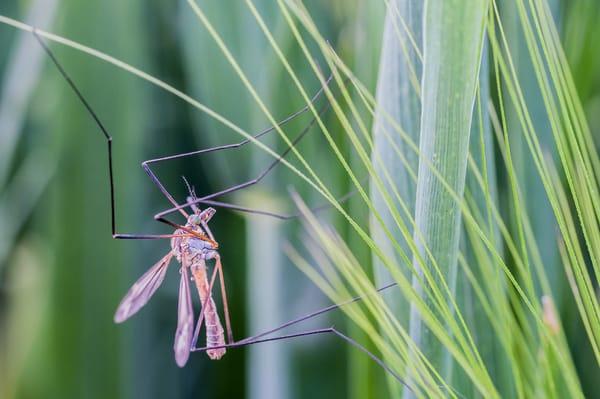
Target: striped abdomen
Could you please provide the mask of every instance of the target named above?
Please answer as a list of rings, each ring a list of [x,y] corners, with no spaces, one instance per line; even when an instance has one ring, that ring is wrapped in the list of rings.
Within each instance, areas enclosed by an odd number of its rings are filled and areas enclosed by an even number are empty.
[[[221,346],[225,345],[224,330],[221,324],[216,308],[215,302],[209,294],[209,283],[206,272],[206,267],[203,261],[192,265],[191,269],[200,298],[202,304],[206,303],[204,313],[204,323],[206,327],[206,333],[207,337],[206,346],[209,348]],[[208,349],[206,352],[209,357],[214,360],[220,359],[226,352],[226,348],[220,348],[216,349]]]

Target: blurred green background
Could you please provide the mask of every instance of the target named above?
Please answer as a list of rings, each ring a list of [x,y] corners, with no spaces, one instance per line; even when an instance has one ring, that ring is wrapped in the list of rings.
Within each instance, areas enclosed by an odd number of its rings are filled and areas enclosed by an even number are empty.
[[[175,366],[172,348],[176,319],[178,274],[172,265],[165,282],[148,306],[122,326],[111,322],[115,308],[131,284],[169,248],[168,242],[111,240],[109,200],[105,146],[101,133],[30,35],[0,25],[0,331],[0,398],[33,398],[296,397],[380,397],[386,392],[382,373],[361,354],[330,337],[314,337],[232,350],[220,361],[212,362],[203,354],[193,354],[184,370]],[[193,96],[248,131],[259,131],[269,124],[214,43],[184,1],[119,1],[3,0],[0,13],[72,39],[126,61]],[[52,44],[53,50],[114,137],[118,230],[127,233],[169,233],[169,229],[151,219],[153,214],[169,205],[138,165],[144,160],[239,141],[240,137],[167,93],[117,68],[72,50]],[[211,223],[221,248],[235,337],[240,339],[326,305],[329,301],[283,256],[282,243],[303,238],[297,221],[282,222],[220,210]],[[202,0],[202,6],[278,120],[304,105],[243,2]],[[353,0],[319,1],[305,1],[323,34],[369,87],[375,88],[385,3]],[[556,6],[557,20],[592,127],[600,125],[600,54],[597,50],[599,8],[597,1],[564,1]],[[198,194],[211,193],[257,175],[272,159],[250,145],[242,149],[162,164],[154,168],[177,199],[187,195],[180,175],[188,177]],[[286,189],[293,184],[310,204],[318,204],[320,199],[281,167],[256,187],[225,199],[240,205],[285,213],[294,210]],[[272,1],[256,2],[270,28],[304,82],[315,93],[319,86]],[[302,152],[337,194],[346,192],[349,183],[316,130],[300,144]],[[304,329],[337,325],[362,342],[367,341],[338,315],[330,315],[300,326]],[[311,120],[306,114],[285,129],[291,137]],[[285,147],[274,135],[263,141],[279,151]],[[356,254],[368,268],[369,253]],[[356,207],[354,214],[367,218],[364,210]],[[585,355],[577,365],[585,371]]]

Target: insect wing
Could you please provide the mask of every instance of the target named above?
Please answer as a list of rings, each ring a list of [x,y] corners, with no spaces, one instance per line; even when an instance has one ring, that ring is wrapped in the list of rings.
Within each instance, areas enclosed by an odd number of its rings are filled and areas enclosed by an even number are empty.
[[[183,367],[186,363],[189,357],[192,342],[194,318],[190,292],[188,270],[186,263],[184,262],[181,269],[181,279],[179,293],[178,316],[178,323],[175,335],[174,348],[176,362],[179,367]]]
[[[121,302],[115,314],[114,319],[115,323],[120,323],[126,320],[138,311],[142,307],[146,304],[161,284],[166,274],[170,261],[173,256],[173,252],[170,252],[154,265],[135,282]]]

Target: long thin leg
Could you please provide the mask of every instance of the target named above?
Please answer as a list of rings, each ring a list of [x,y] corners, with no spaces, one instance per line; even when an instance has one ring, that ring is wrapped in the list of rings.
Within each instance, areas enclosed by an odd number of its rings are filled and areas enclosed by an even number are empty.
[[[101,131],[107,143],[109,182],[110,193],[111,215],[111,233],[113,238],[118,239],[157,239],[168,238],[163,235],[151,234],[125,234],[117,232],[116,221],[115,190],[113,166],[112,137],[95,112],[89,103],[62,66],[54,54],[38,34],[36,29],[33,29],[33,34],[53,63],[97,125]],[[150,164],[204,153],[218,151],[223,149],[236,148],[243,146],[251,140],[247,139],[238,143],[230,144],[197,151],[144,161],[142,167],[148,175],[153,183],[177,210],[180,213],[187,219],[188,213],[184,210],[185,206],[181,207],[150,168]],[[307,111],[310,107],[307,105],[301,109],[281,121],[279,125],[287,123],[299,115]],[[157,220],[179,229],[179,225],[166,219],[162,215],[154,218]],[[253,137],[258,138],[274,130],[276,128],[271,126]],[[320,96],[324,89],[323,86],[311,100],[312,103]],[[328,84],[331,79],[330,76],[326,83]]]
[[[251,141],[251,139],[245,139],[237,143],[234,143],[212,147],[210,148],[197,150],[185,153],[168,156],[147,160],[142,163],[142,166],[151,177],[153,179],[159,180],[151,170],[149,166],[152,164],[170,160],[179,159],[190,156],[197,155],[231,149],[236,149],[243,146]],[[281,127],[300,115],[306,112],[311,108],[307,105],[293,113],[284,119],[277,123],[277,126]],[[276,130],[276,126],[272,126],[267,128],[253,136],[253,139],[257,139],[268,133]],[[311,98],[310,103],[314,104],[321,95],[325,87],[321,87],[317,93]],[[331,81],[332,77],[330,76],[325,83],[327,85]]]
[[[109,180],[110,192],[111,216],[111,232],[114,239],[157,239],[168,238],[163,235],[149,234],[121,234],[117,232],[116,221],[114,175],[113,168],[112,137],[81,92],[59,62],[53,53],[37,33],[36,28],[32,32],[35,37],[60,73],[93,119],[101,131],[107,143]],[[161,185],[159,187],[165,196],[174,206],[178,206],[178,204],[167,190]],[[188,216],[184,209],[178,210],[184,217]]]
[[[289,334],[277,337],[266,337],[286,328],[339,308],[362,300],[366,296],[358,296],[344,302],[328,306],[305,315],[289,321],[279,326],[250,337],[221,346],[225,348],[233,348],[261,343],[299,337],[321,334],[332,333],[364,352],[385,370],[389,372],[401,383],[410,389],[402,379],[395,373],[379,358],[359,343],[332,327]],[[196,351],[201,352],[211,348],[204,347],[198,348],[196,346],[197,340],[193,340],[191,349],[192,353]],[[397,283],[392,283],[382,286],[376,290],[378,294],[390,288],[397,286]],[[197,326],[196,336],[200,328]]]
[[[252,341],[267,336],[291,326],[310,319],[325,313],[338,309],[343,306],[357,302],[362,300],[365,296],[358,296],[353,298],[339,304],[334,304],[310,313],[308,314],[289,321],[279,326],[256,335],[237,341],[237,343],[243,343],[248,341]],[[380,293],[390,288],[397,286],[397,283],[390,283],[376,290],[376,293]]]
[[[315,124],[318,118],[312,118],[310,122],[292,142],[291,145],[287,148],[273,161],[256,177],[245,182],[196,199],[183,205],[179,205],[159,213],[154,216],[157,221],[172,213],[191,206],[192,205],[207,200],[224,195],[249,187],[258,183],[272,171],[288,154],[297,143],[302,140]],[[330,107],[328,102],[319,109],[319,116],[322,116]]]
[[[245,139],[240,142],[212,147],[184,153],[152,159],[142,162],[142,167],[151,179],[162,191],[167,191],[150,167],[151,164],[197,155],[226,150],[239,148],[247,144],[253,140]],[[155,215],[155,220],[161,220],[167,215],[173,212],[182,210],[187,207],[191,207],[198,203],[196,199],[195,202],[189,202],[185,205],[175,205],[175,208]],[[301,109],[295,112],[275,125],[280,127],[286,124],[298,116],[310,109],[308,104]],[[270,132],[276,130],[276,126],[270,126],[252,137],[257,139]],[[308,126],[299,136],[293,144],[294,145],[308,132],[315,122],[317,118],[313,118]],[[321,87],[317,93],[311,98],[310,103],[314,104],[324,91],[324,87]],[[265,175],[286,155],[284,154],[277,160],[263,173]],[[204,198],[213,198],[224,193],[220,192]],[[327,85],[331,82],[332,76],[330,76],[325,83]],[[240,187],[228,192],[232,192],[244,187]],[[286,152],[290,152],[291,146]],[[261,176],[258,180],[262,179],[264,176]],[[327,106],[324,106],[324,112]]]
[[[241,206],[225,202],[220,201],[197,199],[196,203],[227,209],[240,212],[262,215],[271,217],[282,220],[290,220],[301,216],[301,213],[282,214],[269,211],[246,207]],[[326,210],[331,208],[331,204],[327,203],[310,208],[310,211],[314,213]],[[352,190],[338,199],[338,203],[344,203],[356,193],[356,190]]]
[[[230,344],[234,342],[229,312],[228,305],[226,289],[221,261],[218,253],[215,259],[215,267],[219,273],[221,292],[223,306],[226,326],[227,335],[227,339]]]
[[[211,348],[205,347],[199,348],[193,347],[192,351],[202,352],[209,349],[228,348],[235,348],[255,344],[295,338],[326,334],[333,334],[353,346],[362,351],[386,371],[392,375],[396,380],[410,390],[413,391],[411,387],[381,359],[355,340],[344,334],[332,326],[332,327],[310,330],[297,333],[286,334],[282,336],[260,339],[249,341],[241,341],[229,344]]]
[[[215,265],[208,288],[209,295],[206,300],[202,305],[202,308],[196,325],[192,347],[196,347],[197,340],[204,317],[206,304],[212,296],[212,290],[214,285],[216,274],[218,273],[220,282],[222,301],[223,302],[225,321],[226,325],[227,339],[230,344],[234,342],[231,325],[228,305],[226,289],[220,256],[216,251],[214,257],[215,261]]]

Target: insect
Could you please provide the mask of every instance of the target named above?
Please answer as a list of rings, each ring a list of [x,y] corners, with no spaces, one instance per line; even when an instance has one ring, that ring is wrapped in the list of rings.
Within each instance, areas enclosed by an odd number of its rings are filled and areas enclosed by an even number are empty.
[[[282,219],[292,218],[296,215],[283,215],[266,211],[247,208],[225,202],[215,201],[217,197],[237,191],[260,182],[291,150],[315,124],[316,116],[280,155],[261,173],[255,178],[212,194],[199,197],[188,187],[191,195],[184,204],[179,204],[150,168],[151,164],[217,151],[238,148],[248,143],[250,139],[235,143],[144,161],[141,165],[149,177],[171,204],[173,208],[155,215],[156,220],[171,226],[176,230],[171,234],[126,234],[117,232],[115,216],[114,183],[112,157],[112,138],[92,108],[41,37],[43,33],[30,26],[27,30],[32,32],[56,67],[98,126],[107,141],[111,212],[112,237],[116,239],[170,239],[171,250],[144,274],[131,288],[119,305],[114,320],[119,323],[125,321],[145,305],[164,279],[169,264],[174,257],[181,266],[178,319],[174,347],[176,363],[180,366],[184,366],[191,352],[206,352],[213,360],[222,357],[227,349],[272,341],[317,335],[333,335],[363,352],[401,383],[412,390],[399,376],[378,357],[362,345],[334,327],[322,328],[275,336],[277,332],[341,307],[362,300],[360,296],[339,304],[335,304],[289,321],[269,330],[234,342],[229,318],[222,266],[217,244],[208,225],[215,212],[213,206],[244,212],[251,212]],[[212,296],[212,291],[218,274],[220,282],[226,328],[225,336]],[[201,301],[201,310],[194,329],[194,316],[191,298],[190,277],[192,277]],[[204,321],[207,328],[207,346],[196,347],[196,340]],[[179,212],[187,221],[182,225],[169,220],[165,216],[172,212]],[[279,122],[280,127],[311,108],[306,106]],[[270,127],[252,137],[256,139],[276,129]],[[310,99],[313,106],[323,91],[324,86]],[[207,263],[211,259],[215,264],[209,279]],[[392,283],[378,289],[378,293],[393,287],[397,283]],[[322,114],[329,108],[327,103],[318,112]],[[197,204],[212,206],[201,210]],[[341,200],[348,198],[352,193],[347,193]],[[185,209],[191,209],[194,213],[188,214]]]
[[[224,331],[211,294],[216,275],[219,273],[229,342],[233,341],[232,336],[223,275],[218,246],[207,224],[216,211],[213,207],[201,210],[195,205],[191,205],[194,212],[188,216],[186,224],[175,231],[171,239],[171,250],[134,283],[120,304],[115,314],[114,321],[121,324],[145,305],[161,284],[164,279],[168,267],[174,256],[181,266],[180,271],[181,277],[179,293],[178,320],[175,336],[174,349],[176,362],[181,368],[185,365],[189,357],[190,350],[196,341],[199,328],[193,336],[194,317],[190,289],[190,274],[197,289],[202,307],[199,318],[199,326],[204,318],[207,329],[207,355],[214,360],[220,359],[226,353]],[[209,285],[206,263],[209,259],[215,261],[215,268]],[[195,196],[193,192],[188,202],[193,203]]]

